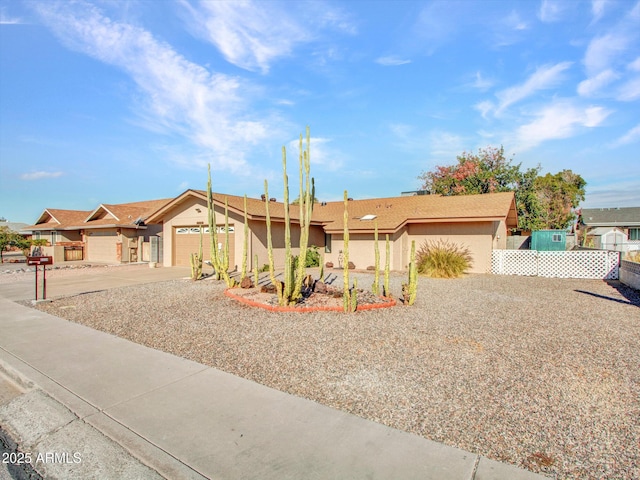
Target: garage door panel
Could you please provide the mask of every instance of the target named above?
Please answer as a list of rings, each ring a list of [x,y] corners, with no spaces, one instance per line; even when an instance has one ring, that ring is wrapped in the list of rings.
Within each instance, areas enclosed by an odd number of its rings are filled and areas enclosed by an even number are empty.
[[[180,266],[190,266],[190,254],[198,252],[200,243],[200,234],[197,226],[174,227],[173,242],[173,265]],[[210,237],[209,233],[202,234],[203,242],[203,261],[210,260]],[[235,265],[234,238],[234,233],[229,233],[229,253],[230,265]],[[224,233],[218,233],[218,242],[224,245],[225,239]]]
[[[87,238],[87,260],[113,263],[117,262],[117,235],[116,231],[101,231],[97,232],[91,232]]]

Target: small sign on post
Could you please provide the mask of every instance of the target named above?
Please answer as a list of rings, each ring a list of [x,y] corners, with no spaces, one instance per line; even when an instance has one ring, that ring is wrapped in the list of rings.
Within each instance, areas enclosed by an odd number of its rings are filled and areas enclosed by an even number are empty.
[[[53,256],[27,256],[27,266],[35,266],[35,300],[38,301],[38,269],[41,264],[43,268],[43,280],[42,299],[46,301],[46,265],[53,265]]]

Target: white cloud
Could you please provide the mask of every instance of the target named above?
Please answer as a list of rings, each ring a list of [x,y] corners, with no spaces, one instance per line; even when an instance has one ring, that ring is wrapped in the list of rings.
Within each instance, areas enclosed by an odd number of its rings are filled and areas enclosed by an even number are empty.
[[[590,97],[595,95],[603,88],[619,78],[619,76],[612,70],[608,69],[603,71],[592,77],[580,82],[577,89],[578,94],[585,97]]]
[[[609,33],[593,39],[587,48],[584,59],[584,64],[589,75],[593,75],[603,70],[608,69],[621,53],[625,51],[631,42],[631,37],[623,33]]]
[[[6,13],[7,8],[0,8],[0,25],[14,25],[23,24],[23,20],[21,18],[17,17],[13,17]]]
[[[473,84],[473,87],[479,90],[486,90],[492,87],[494,83],[492,80],[488,79],[481,74],[481,72],[477,71],[479,72],[476,72]]]
[[[336,149],[331,144],[332,140],[328,138],[316,137],[310,137],[310,152],[312,169],[324,171],[335,171],[340,169],[345,163],[345,155]],[[298,185],[299,155],[300,155],[299,142],[299,138],[289,142],[287,146],[287,156],[288,174],[290,178],[290,187],[294,192],[298,192],[295,186]],[[306,137],[303,136],[303,152],[306,148]]]
[[[572,66],[572,62],[563,62],[553,65],[547,65],[540,67],[522,84],[509,88],[497,93],[497,96],[500,101],[496,111],[497,115],[513,104],[522,100],[532,95],[541,90],[552,88],[562,81],[563,77],[563,72]]]
[[[617,92],[616,99],[623,101],[632,101],[640,99],[640,76],[636,76],[638,77],[633,78],[621,85]]]
[[[51,178],[57,178],[63,175],[63,172],[33,171],[35,172],[26,173],[21,175],[20,178],[23,180],[31,181],[44,179]]]
[[[602,17],[604,13],[607,2],[607,0],[592,0],[592,6],[593,22],[595,23],[599,21]]]
[[[381,65],[386,66],[397,66],[411,63],[411,60],[401,58],[396,56],[386,56],[384,57],[380,57],[375,60],[375,62]]]
[[[521,150],[527,150],[549,140],[569,138],[581,133],[586,128],[592,128],[601,124],[611,112],[599,106],[582,107],[569,100],[555,102],[544,107],[534,114],[535,120],[518,128],[515,134],[515,142]]]
[[[630,62],[627,66],[628,69],[632,71],[640,71],[640,57],[639,57],[634,60],[635,61]]]
[[[615,141],[613,145],[615,146],[619,146],[634,143],[640,141],[640,124],[638,124],[627,132],[627,133]]]
[[[564,9],[565,5],[562,1],[554,0],[543,0],[541,4],[540,8],[538,12],[538,18],[543,22],[554,22],[560,20],[562,16]]]
[[[489,113],[495,109],[495,106],[492,102],[488,101],[482,101],[475,105],[474,108],[480,112],[483,118],[488,118]]]
[[[253,87],[237,78],[209,71],[199,65],[190,62],[165,43],[157,40],[147,31],[139,27],[105,17],[98,8],[82,2],[70,3],[43,3],[34,6],[47,26],[69,47],[125,71],[132,79],[143,94],[141,108],[138,112],[146,128],[181,135],[191,141],[202,153],[194,156],[193,162],[199,164],[211,162],[214,167],[227,168],[237,172],[246,172],[244,156],[247,148],[263,140],[270,128],[269,121],[250,119],[247,115],[247,97],[251,96]]]
[[[215,45],[227,61],[241,68],[251,71],[259,71],[264,74],[268,73],[272,64],[280,58],[291,56],[298,45],[312,41],[321,29],[331,29],[353,35],[357,30],[346,14],[336,7],[327,4],[307,3],[298,5],[294,2],[265,2],[256,0],[226,1],[182,0],[181,4],[189,15],[188,23],[194,33]]]

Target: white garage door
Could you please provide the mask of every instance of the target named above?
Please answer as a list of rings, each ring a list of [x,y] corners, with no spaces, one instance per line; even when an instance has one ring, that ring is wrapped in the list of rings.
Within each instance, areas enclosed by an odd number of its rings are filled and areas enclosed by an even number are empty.
[[[117,234],[115,230],[98,231],[89,232],[87,239],[87,246],[86,259],[90,261],[116,263],[118,263],[117,258]]]
[[[173,243],[173,265],[180,266],[190,266],[190,254],[198,252],[200,241],[200,227],[196,226],[186,226],[184,227],[178,227],[174,228]],[[234,239],[234,226],[229,225],[229,262],[231,270],[235,264]],[[208,227],[204,227],[203,238],[203,260],[210,260],[210,239]],[[224,226],[218,226],[218,242],[224,245],[225,239]]]

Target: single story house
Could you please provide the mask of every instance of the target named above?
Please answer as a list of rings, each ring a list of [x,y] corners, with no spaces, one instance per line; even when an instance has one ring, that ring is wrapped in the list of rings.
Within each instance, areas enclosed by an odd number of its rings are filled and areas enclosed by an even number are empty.
[[[626,234],[623,230],[616,227],[598,227],[588,230],[586,245],[593,245],[593,248],[617,251],[625,251],[629,250],[628,238]]]
[[[81,260],[109,263],[127,263],[148,260],[148,247],[149,237],[161,232],[161,227],[157,225],[148,226],[145,222],[147,216],[172,199],[157,200],[120,204],[101,204],[92,211],[45,209],[35,223],[27,228],[32,232],[32,238],[37,239],[45,238],[48,242],[47,246],[42,247],[42,254],[54,257],[54,263]]]
[[[625,207],[621,208],[583,208],[578,220],[578,224],[585,232],[588,236],[591,230],[601,227],[616,227],[623,231],[629,240],[634,241],[640,241],[640,207]]]
[[[478,195],[445,197],[433,195],[407,196],[348,201],[349,259],[360,270],[374,265],[374,224],[378,225],[381,266],[385,263],[385,235],[390,235],[390,265],[392,270],[404,270],[409,262],[411,242],[415,240],[417,249],[425,241],[446,240],[470,249],[473,262],[470,272],[485,273],[491,270],[491,250],[506,248],[506,238],[509,231],[517,226],[517,212],[513,192]],[[206,191],[188,190],[149,215],[146,220],[146,225],[157,225],[161,230],[163,256],[161,261],[164,266],[189,265],[189,254],[198,251],[201,229],[203,236],[203,253],[205,260],[209,259],[210,241],[208,225]],[[266,224],[266,206],[268,202],[271,220],[275,263],[282,266],[284,255],[284,204],[273,199],[247,198],[248,269],[254,268],[256,255],[258,269],[268,262]],[[315,203],[311,220],[309,244],[323,248],[325,261],[340,267],[343,259],[343,229],[344,201]],[[218,236],[218,249],[224,241],[225,201],[228,206],[230,269],[241,267],[244,239],[244,197],[215,193],[213,196]],[[300,233],[298,222],[300,207],[292,205],[290,209],[293,252],[298,253]]]

